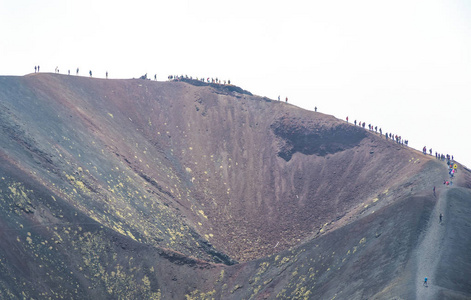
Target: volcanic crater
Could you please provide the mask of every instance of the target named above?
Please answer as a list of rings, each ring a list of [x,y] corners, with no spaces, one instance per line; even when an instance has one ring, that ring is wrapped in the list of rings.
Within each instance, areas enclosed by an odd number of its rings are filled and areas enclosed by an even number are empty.
[[[471,210],[471,172],[458,163],[453,186],[442,185],[448,174],[448,164],[372,132],[325,114],[305,110],[289,104],[254,95],[234,85],[210,84],[188,79],[165,82],[135,79],[110,80],[42,73],[18,77],[2,76],[0,80],[0,291],[2,298],[199,299],[434,299],[471,297],[471,260],[467,250],[471,245],[471,238],[463,229],[471,225],[466,211]],[[427,275],[431,286],[424,290],[421,280]],[[437,225],[440,212],[446,222]],[[427,262],[431,257],[440,261],[434,265]]]

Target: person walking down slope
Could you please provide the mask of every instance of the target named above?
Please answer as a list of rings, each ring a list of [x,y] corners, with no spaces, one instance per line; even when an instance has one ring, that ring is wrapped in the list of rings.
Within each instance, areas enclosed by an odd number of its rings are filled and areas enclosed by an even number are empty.
[[[346,122],[348,123],[348,115],[346,118]]]
[[[442,223],[442,219],[443,217],[442,213],[440,213],[439,218],[439,223]]]
[[[427,277],[425,277],[423,285],[426,287],[428,287],[427,281],[428,281]]]
[[[91,78],[92,76],[92,71],[90,69],[89,74]]]
[[[288,100],[288,97],[286,97],[285,101],[287,104]]]

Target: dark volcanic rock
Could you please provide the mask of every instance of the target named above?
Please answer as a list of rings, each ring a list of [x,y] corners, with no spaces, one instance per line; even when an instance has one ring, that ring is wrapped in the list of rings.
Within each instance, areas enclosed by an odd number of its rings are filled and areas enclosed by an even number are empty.
[[[0,298],[137,299],[400,299],[470,298],[471,292],[468,282],[470,258],[467,252],[471,238],[467,235],[471,180],[470,171],[460,166],[453,186],[441,185],[448,171],[444,163],[327,115],[303,110],[287,104],[259,97],[232,85],[208,84],[193,80],[162,82],[146,80],[105,80],[54,74],[35,74],[22,77],[0,76]],[[427,275],[431,286],[425,290],[421,281]],[[445,224],[437,225],[439,212],[444,214]],[[437,196],[432,195],[432,186],[437,186]]]

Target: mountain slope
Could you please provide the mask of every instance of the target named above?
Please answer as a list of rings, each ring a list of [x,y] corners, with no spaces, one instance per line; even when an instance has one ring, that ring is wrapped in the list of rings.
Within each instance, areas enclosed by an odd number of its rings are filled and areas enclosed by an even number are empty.
[[[0,288],[5,294],[28,295],[83,297],[88,296],[167,298],[181,299],[186,295],[198,298],[317,297],[363,298],[420,295],[416,288],[421,262],[414,253],[423,247],[437,200],[431,193],[432,186],[440,186],[447,174],[446,164],[373,133],[323,114],[308,111],[283,103],[255,96],[235,86],[207,84],[191,80],[184,82],[155,82],[144,80],[107,80],[49,74],[35,74],[22,77],[0,77],[0,161],[2,216],[0,230],[4,238],[0,246]],[[457,188],[448,187],[447,198],[468,203],[469,171],[459,166]],[[467,295],[470,286],[455,279],[442,281],[434,294],[452,293]],[[455,257],[445,248],[438,255],[451,262]],[[463,239],[458,249],[466,246],[470,239]],[[452,227],[466,226],[464,219]],[[461,196],[451,197],[454,193],[461,189]],[[38,276],[44,279],[39,283],[33,283]],[[237,261],[248,262],[229,267]],[[444,239],[452,233],[441,233]],[[439,263],[436,270],[446,268]],[[15,270],[23,271],[16,278]]]

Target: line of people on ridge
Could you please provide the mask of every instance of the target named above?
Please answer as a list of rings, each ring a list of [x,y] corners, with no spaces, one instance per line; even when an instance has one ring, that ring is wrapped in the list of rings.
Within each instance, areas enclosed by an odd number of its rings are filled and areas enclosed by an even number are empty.
[[[40,66],[38,65],[39,66],[34,66],[35,73],[39,73],[40,71]],[[58,66],[57,65],[54,71],[56,73],[60,73],[60,71]],[[79,68],[77,68],[76,70],[76,74],[78,77],[79,73]],[[105,74],[105,78],[108,79],[108,71],[106,71]],[[89,74],[89,76],[92,77],[92,72],[90,69]],[[68,75],[70,75],[70,68],[68,71]],[[156,76],[155,74],[155,78],[156,80]]]
[[[208,77],[206,78],[202,77],[200,78],[196,77],[193,79],[193,77],[192,76],[184,75],[179,76],[177,75],[169,75],[168,78],[169,81],[179,81],[183,79],[184,79],[195,80],[204,82],[209,83],[213,83],[226,85],[226,84],[230,85],[232,81],[228,80],[222,80],[216,77],[217,78]]]
[[[385,136],[386,140],[390,139],[394,141],[398,144],[400,144],[408,146],[408,140],[403,139],[402,137],[396,134],[389,133],[385,133]],[[383,134],[382,128],[377,128],[379,127],[371,124],[368,124],[368,130],[374,132],[379,133],[382,138]],[[354,120],[353,124],[356,126],[362,127],[362,128],[366,129],[366,123],[361,121],[357,123],[357,120]],[[349,118],[347,115],[346,119],[347,123],[349,122]]]
[[[385,138],[387,139],[385,140],[390,139],[396,142],[396,143],[408,146],[408,140],[402,139],[402,137],[391,133],[385,133]],[[446,155],[435,152],[435,158],[444,161],[446,160],[448,165],[453,164],[451,163],[455,160],[454,159],[453,155],[446,154]],[[378,130],[378,126],[374,126],[370,124],[368,124],[368,129],[377,133],[379,132],[380,136],[382,136],[382,130],[380,127]],[[358,126],[365,128],[366,124],[365,122],[358,122]],[[425,145],[422,150],[424,155],[427,155],[427,148]],[[433,151],[431,147],[429,150],[429,155],[433,156]],[[349,122],[349,118],[347,115],[346,120],[347,124]],[[354,125],[357,126],[357,122],[358,121],[354,120]],[[316,106],[316,110],[317,112],[317,108]],[[452,175],[451,172],[450,175]]]

